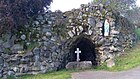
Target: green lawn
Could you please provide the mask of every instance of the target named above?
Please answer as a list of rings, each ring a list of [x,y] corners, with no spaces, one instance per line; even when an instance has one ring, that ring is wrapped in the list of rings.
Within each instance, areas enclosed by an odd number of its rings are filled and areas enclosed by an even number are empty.
[[[19,77],[19,79],[70,79],[71,78],[70,71],[65,70],[61,70],[63,71],[52,72],[44,74],[32,75],[28,75]]]

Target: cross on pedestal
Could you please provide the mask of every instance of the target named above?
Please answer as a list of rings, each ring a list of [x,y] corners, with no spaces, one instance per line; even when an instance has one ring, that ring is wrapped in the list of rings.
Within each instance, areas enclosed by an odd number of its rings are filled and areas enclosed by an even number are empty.
[[[79,62],[80,60],[79,54],[82,52],[80,51],[78,47],[77,50],[75,52],[77,55],[76,61]]]

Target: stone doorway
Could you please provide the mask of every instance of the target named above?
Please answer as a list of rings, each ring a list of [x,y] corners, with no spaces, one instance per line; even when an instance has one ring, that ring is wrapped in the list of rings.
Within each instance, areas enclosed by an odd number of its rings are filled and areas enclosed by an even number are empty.
[[[77,38],[75,42],[74,41],[70,50],[70,61],[76,61],[76,56],[75,52],[77,48],[79,48],[81,52],[80,55],[80,61],[91,61],[93,65],[97,65],[97,52],[95,48],[95,44],[93,44],[92,40],[91,40],[87,37],[81,37]]]

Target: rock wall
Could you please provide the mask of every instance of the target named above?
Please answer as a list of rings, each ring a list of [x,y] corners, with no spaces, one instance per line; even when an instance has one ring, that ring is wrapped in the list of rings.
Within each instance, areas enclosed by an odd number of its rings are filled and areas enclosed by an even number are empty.
[[[115,55],[121,53],[124,49],[125,48],[132,47],[133,45],[136,41],[135,33],[134,32],[134,28],[132,24],[128,22],[128,20],[118,14],[116,13],[118,12],[113,12],[101,4],[97,5],[91,3],[89,4],[83,4],[79,9],[75,9],[63,13],[60,11],[53,12],[49,11],[43,14],[40,14],[35,21],[34,21],[30,24],[25,26],[25,28],[20,30],[16,35],[11,36],[11,34],[10,33],[6,35],[1,39],[0,40],[0,77],[6,78],[8,74],[9,75],[15,75],[32,74],[43,73],[55,70],[58,70],[65,67],[66,64],[70,61],[69,59],[71,54],[70,50],[75,42],[75,41],[81,37],[88,38],[94,45],[95,43],[95,48],[97,52],[96,56],[97,64],[99,65],[107,61],[107,65],[110,66],[110,64],[109,64],[113,59]],[[109,25],[109,35],[107,36],[104,35],[104,31],[105,31],[104,27],[106,19],[108,21]]]

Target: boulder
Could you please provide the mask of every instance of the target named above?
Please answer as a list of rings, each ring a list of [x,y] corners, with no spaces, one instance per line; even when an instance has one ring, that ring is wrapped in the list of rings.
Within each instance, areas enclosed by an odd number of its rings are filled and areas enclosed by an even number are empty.
[[[10,76],[15,74],[16,73],[12,70],[10,70],[10,72],[9,70],[7,74]]]
[[[111,33],[112,34],[116,35],[119,34],[119,31],[112,30]]]
[[[96,26],[96,22],[94,18],[88,18],[88,23],[92,26]]]
[[[0,70],[0,79],[3,75],[2,70]]]
[[[4,41],[0,39],[0,46]]]
[[[1,52],[5,51],[2,49],[4,49],[1,45],[0,48],[0,52]]]
[[[33,53],[36,55],[37,54],[39,54],[40,50],[40,49],[36,47],[36,48],[33,49]]]
[[[107,67],[111,68],[111,67],[115,66],[115,61],[113,59],[109,59],[105,62],[107,62]]]
[[[14,44],[16,45],[12,46],[11,50],[16,52],[19,51],[23,50],[23,46],[19,44]]]
[[[110,54],[109,53],[108,58],[106,61],[107,63],[107,67],[111,68],[111,67],[115,66],[114,55]]]
[[[23,36],[22,34],[20,38],[23,40],[27,39],[26,38],[26,35],[23,34]]]
[[[0,55],[0,70],[4,64],[4,60]]]
[[[5,42],[4,44],[3,42],[3,46],[6,48],[10,48],[11,46],[9,42]]]
[[[51,36],[52,34],[50,32],[46,32],[46,36]]]

